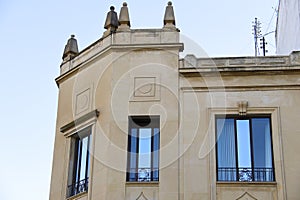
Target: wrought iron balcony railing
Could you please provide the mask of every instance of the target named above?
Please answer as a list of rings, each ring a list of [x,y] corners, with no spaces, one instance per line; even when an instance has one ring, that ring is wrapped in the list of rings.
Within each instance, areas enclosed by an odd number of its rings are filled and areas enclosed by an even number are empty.
[[[68,186],[67,191],[67,197],[70,197],[86,191],[88,191],[88,178],[87,178],[85,179],[84,179],[80,181],[75,183]]]
[[[158,181],[159,174],[158,169],[148,168],[131,168],[129,173],[128,171],[128,181],[146,182],[154,181]]]
[[[270,182],[275,181],[274,176],[274,169],[272,168],[218,168],[218,172],[217,177],[218,181],[232,181],[249,182],[253,181],[258,182]]]

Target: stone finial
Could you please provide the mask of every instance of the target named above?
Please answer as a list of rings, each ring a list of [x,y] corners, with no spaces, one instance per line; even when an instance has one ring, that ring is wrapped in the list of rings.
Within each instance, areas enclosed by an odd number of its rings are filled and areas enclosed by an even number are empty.
[[[168,4],[166,8],[164,19],[164,28],[175,28],[175,17],[174,10],[172,4],[172,2],[168,2]]]
[[[125,3],[124,1],[123,6],[120,11],[119,18],[119,25],[120,25],[118,29],[123,30],[129,30],[129,29],[131,25],[130,26],[130,21],[128,9],[126,1]]]
[[[104,33],[105,36],[110,34],[116,32],[117,29],[119,25],[118,17],[116,12],[114,11],[115,9],[113,5],[112,7],[111,5],[110,10],[107,14],[107,17],[105,23],[104,28],[108,30]]]
[[[65,47],[62,59],[63,59],[63,61],[71,60],[73,58],[79,53],[78,49],[77,40],[75,39],[75,35],[71,35],[71,37],[72,38],[68,39],[67,45],[66,43]]]

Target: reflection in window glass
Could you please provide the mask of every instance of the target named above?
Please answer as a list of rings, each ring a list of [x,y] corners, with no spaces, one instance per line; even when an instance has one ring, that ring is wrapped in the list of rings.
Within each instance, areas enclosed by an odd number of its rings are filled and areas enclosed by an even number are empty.
[[[245,117],[240,119],[232,117],[216,117],[216,131],[217,143],[216,147],[217,167],[217,181],[258,181],[260,182],[275,181],[273,163],[272,144],[270,120],[270,117]]]
[[[159,137],[160,133],[159,122],[160,119],[159,116],[133,116],[129,118],[129,125],[128,148],[128,153],[127,176],[127,181],[158,181],[159,173]]]
[[[151,129],[149,128],[142,128],[140,129],[139,130],[139,162],[138,164],[139,168],[150,168],[151,166]]]
[[[251,162],[250,143],[250,135],[249,124],[249,120],[236,120],[237,131],[237,135],[238,153],[238,166],[241,168],[247,168],[251,167]]]
[[[90,155],[89,152],[89,148],[91,141],[91,128],[89,127],[75,134],[71,141],[70,155],[69,170],[68,184],[67,193],[67,197],[70,197],[88,190],[88,181],[90,169],[89,160]]]

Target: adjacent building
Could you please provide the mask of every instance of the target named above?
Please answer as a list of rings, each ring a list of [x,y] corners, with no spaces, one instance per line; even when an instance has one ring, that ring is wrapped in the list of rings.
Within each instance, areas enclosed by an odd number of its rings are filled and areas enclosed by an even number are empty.
[[[278,55],[287,55],[291,53],[293,51],[299,51],[300,49],[300,36],[299,38],[300,32],[300,4],[299,0],[280,0],[279,3],[277,22],[276,35],[276,44],[277,48],[276,50]]]
[[[300,195],[300,152],[299,148],[300,132],[299,114],[300,110],[300,52],[294,52],[287,56],[200,58],[190,54],[181,59],[180,54],[184,49],[184,45],[180,41],[180,33],[177,27],[172,3],[168,2],[161,29],[131,29],[128,8],[125,2],[119,14],[111,7],[105,23],[106,30],[101,38],[83,50],[78,52],[77,41],[73,35],[66,44],[59,75],[56,80],[59,90],[57,120],[50,194],[50,200],[70,199],[83,200],[200,200],[297,200]]]

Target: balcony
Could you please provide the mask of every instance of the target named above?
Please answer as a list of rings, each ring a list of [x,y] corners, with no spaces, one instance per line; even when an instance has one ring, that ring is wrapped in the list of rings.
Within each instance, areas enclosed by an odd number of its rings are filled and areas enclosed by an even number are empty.
[[[275,181],[274,174],[274,169],[272,168],[218,168],[217,177],[218,181],[225,181],[252,182],[271,182]]]
[[[67,198],[73,196],[74,196],[81,193],[88,191],[88,178],[87,178],[85,179],[84,179],[80,181],[68,186],[67,189]]]
[[[137,168],[132,168],[129,173],[128,180],[130,182],[151,182],[158,181],[158,175],[159,173],[158,169],[148,168],[141,168],[135,169]]]

